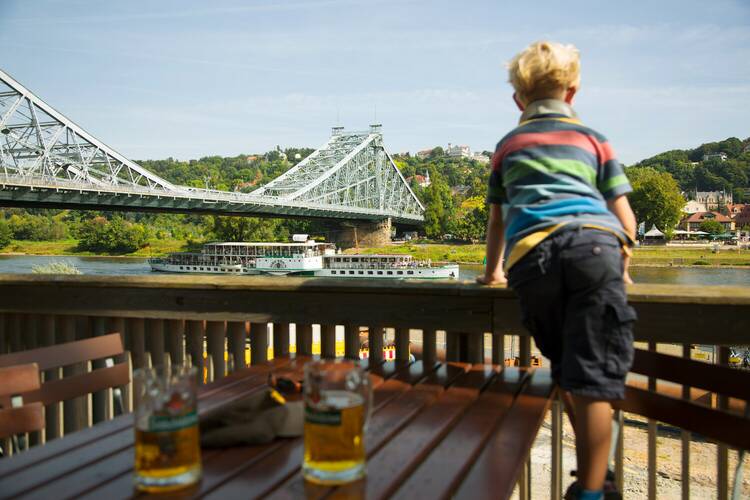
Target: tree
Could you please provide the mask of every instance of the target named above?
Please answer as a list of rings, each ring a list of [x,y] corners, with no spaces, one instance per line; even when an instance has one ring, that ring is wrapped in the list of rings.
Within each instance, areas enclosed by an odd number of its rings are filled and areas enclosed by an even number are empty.
[[[725,231],[724,225],[717,221],[713,220],[708,220],[701,223],[699,227],[701,231],[703,231],[713,235],[723,234]]]
[[[12,238],[12,231],[8,223],[5,219],[0,219],[0,248],[7,246],[11,242]]]
[[[249,241],[288,241],[290,236],[289,231],[278,219],[264,219],[253,217],[234,217],[214,216],[212,232],[213,237],[220,241],[238,242]]]
[[[629,196],[630,203],[638,221],[646,223],[646,228],[655,225],[663,230],[673,228],[679,221],[686,202],[680,191],[679,187],[673,177],[665,172],[659,172],[649,167],[632,167],[625,170],[634,190]]]
[[[456,236],[460,239],[474,241],[484,239],[486,232],[488,217],[487,205],[483,197],[479,196],[475,196],[467,199],[461,205],[455,217],[452,232]]]
[[[96,217],[83,223],[79,230],[79,248],[97,252],[128,253],[133,252],[147,245],[147,233],[144,226],[127,221],[118,216],[110,221],[103,217]]]
[[[430,238],[438,238],[447,232],[452,224],[455,210],[450,189],[442,176],[435,171],[431,171],[430,175],[432,182],[424,191],[425,211],[424,217],[425,221],[424,229],[426,235]]]

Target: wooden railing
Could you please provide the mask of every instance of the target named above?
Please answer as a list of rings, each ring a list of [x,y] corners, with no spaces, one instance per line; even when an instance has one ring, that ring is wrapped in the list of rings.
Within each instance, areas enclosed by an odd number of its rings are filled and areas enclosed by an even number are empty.
[[[517,357],[524,366],[532,360],[532,343],[520,324],[517,300],[510,289],[451,282],[361,281],[269,277],[137,276],[102,277],[86,276],[2,275],[0,279],[0,354],[116,332],[121,333],[133,368],[156,364],[189,362],[205,371],[207,380],[218,379],[248,363],[255,364],[293,352],[359,358],[362,336],[366,337],[370,357],[383,358],[384,330],[395,347],[396,360],[406,361],[410,354],[410,339],[422,338],[411,349],[427,362],[437,360],[443,352],[448,361],[504,363],[508,357]],[[659,343],[676,344],[681,355],[690,357],[690,345],[705,344],[717,346],[718,362],[727,363],[728,345],[750,345],[750,288],[635,285],[628,288],[629,300],[640,316],[635,329],[636,339],[656,349]],[[55,438],[112,416],[105,399],[92,397],[47,409],[47,433],[40,440]],[[551,490],[542,497],[560,498],[562,486],[562,410],[556,401],[551,412]],[[648,421],[648,496],[656,496],[656,422]],[[718,445],[717,478],[719,498],[726,498],[729,484],[728,448]],[[616,474],[622,484],[624,445],[620,438],[616,455]],[[527,498],[532,488],[529,467],[520,484],[521,498]],[[690,436],[683,434],[683,464],[690,464]],[[683,467],[683,492],[690,489],[689,467]],[[128,387],[124,390],[125,411],[133,407]],[[688,388],[676,388],[684,398],[695,398]],[[657,381],[649,379],[642,384],[652,388]],[[512,337],[515,350],[509,353],[507,347]],[[70,373],[91,367],[69,367]]]

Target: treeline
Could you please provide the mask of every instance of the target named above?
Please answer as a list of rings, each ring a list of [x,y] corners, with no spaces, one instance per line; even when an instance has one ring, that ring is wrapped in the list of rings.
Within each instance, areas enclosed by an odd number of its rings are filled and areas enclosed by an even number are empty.
[[[98,252],[128,253],[148,245],[151,240],[173,239],[187,242],[188,246],[196,246],[206,241],[287,241],[292,234],[302,232],[326,238],[331,238],[331,226],[318,221],[139,213],[117,213],[89,211],[4,209],[0,213],[0,248],[8,245],[11,240],[77,240],[79,249]],[[750,140],[729,139],[704,144],[695,149],[667,151],[625,169],[635,190],[630,199],[639,220],[668,231],[680,220],[686,194],[695,190],[723,190],[733,193],[735,202],[750,201]],[[420,232],[430,239],[452,238],[465,241],[475,241],[484,239],[487,220],[485,200],[490,167],[473,159],[446,157],[441,148],[435,148],[427,159],[408,155],[395,155],[394,161],[425,208],[425,223]],[[176,184],[223,190],[249,192],[277,177],[313,152],[310,148],[277,149],[265,154],[228,157],[211,156],[185,162],[173,159],[138,161],[146,168]],[[704,156],[725,152],[726,159]],[[430,183],[424,186],[424,178],[429,177]]]

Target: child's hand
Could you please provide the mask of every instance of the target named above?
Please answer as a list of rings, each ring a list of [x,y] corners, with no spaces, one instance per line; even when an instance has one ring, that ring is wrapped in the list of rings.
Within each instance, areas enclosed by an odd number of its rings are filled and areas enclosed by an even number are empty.
[[[486,285],[507,284],[507,280],[502,273],[498,275],[481,275],[476,278],[477,283],[481,284]]]

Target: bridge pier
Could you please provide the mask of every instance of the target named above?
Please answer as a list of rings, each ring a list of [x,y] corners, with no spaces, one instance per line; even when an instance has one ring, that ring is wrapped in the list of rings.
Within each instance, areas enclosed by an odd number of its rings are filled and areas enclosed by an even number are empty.
[[[333,234],[332,240],[338,248],[346,249],[347,248],[383,246],[391,242],[392,220],[389,218],[378,222],[345,222],[340,224],[338,229]]]

